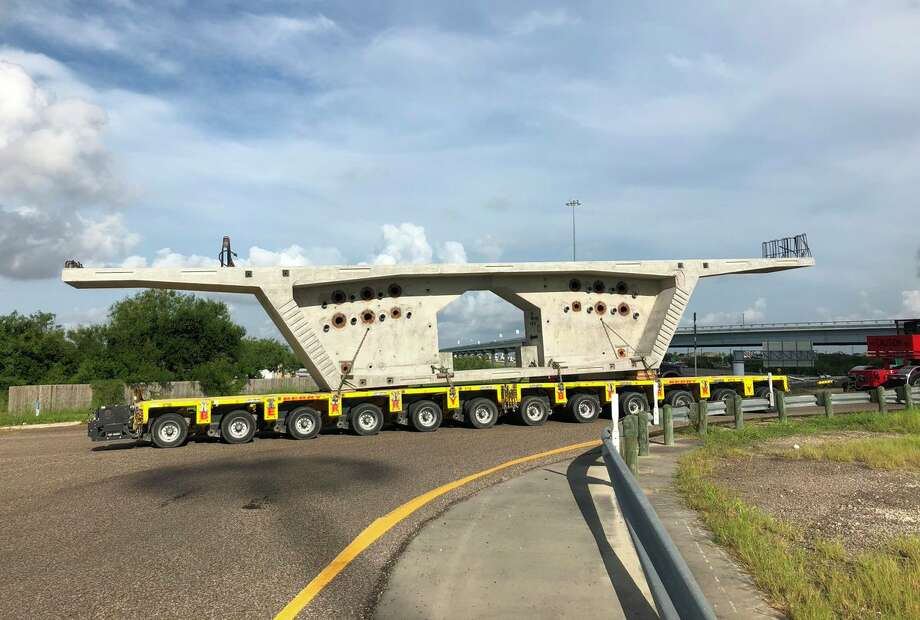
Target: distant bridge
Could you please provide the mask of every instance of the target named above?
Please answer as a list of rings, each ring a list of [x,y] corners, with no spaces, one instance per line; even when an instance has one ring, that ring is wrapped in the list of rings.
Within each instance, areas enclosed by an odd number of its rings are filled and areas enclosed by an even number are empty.
[[[698,348],[742,348],[761,347],[764,341],[808,341],[817,346],[836,346],[865,345],[867,336],[895,335],[897,331],[895,320],[859,320],[851,321],[794,322],[780,323],[761,323],[726,325],[698,325],[696,339]],[[694,341],[692,325],[678,328],[671,343],[671,348],[692,348]]]
[[[851,321],[794,322],[778,323],[759,323],[728,325],[698,325],[696,339],[698,348],[739,348],[748,349],[761,347],[764,341],[808,341],[817,346],[838,346],[865,345],[867,336],[895,335],[897,331],[895,320],[859,320]],[[442,348],[443,352],[451,352],[458,356],[473,355],[509,355],[525,342],[519,338]],[[692,326],[678,328],[671,343],[671,348],[692,348],[694,339]]]

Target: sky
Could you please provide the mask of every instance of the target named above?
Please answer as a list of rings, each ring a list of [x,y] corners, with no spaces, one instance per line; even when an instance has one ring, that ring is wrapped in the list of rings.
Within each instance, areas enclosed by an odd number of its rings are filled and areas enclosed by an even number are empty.
[[[76,291],[59,282],[63,260],[74,257],[89,265],[200,265],[215,262],[222,235],[230,235],[243,263],[254,265],[568,260],[572,253],[570,199],[580,200],[575,217],[579,260],[759,257],[761,241],[806,232],[818,264],[812,269],[706,280],[698,287],[688,312],[710,323],[771,322],[920,316],[920,35],[920,2],[696,2],[687,7],[668,2],[273,2],[0,0],[0,313],[50,311],[67,327],[104,320],[109,304],[133,291]],[[442,345],[515,336],[521,313],[485,292],[466,295],[442,312]],[[234,317],[254,336],[277,337],[277,332],[253,299],[226,295]]]

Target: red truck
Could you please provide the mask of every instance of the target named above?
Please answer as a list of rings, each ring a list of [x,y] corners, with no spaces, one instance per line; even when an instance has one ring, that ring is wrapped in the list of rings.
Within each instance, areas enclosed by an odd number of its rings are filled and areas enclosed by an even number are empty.
[[[897,335],[889,336],[867,336],[867,357],[880,359],[879,365],[853,367],[848,373],[851,388],[859,390],[865,390],[880,387],[892,388],[903,385],[920,386],[920,320],[896,320]]]

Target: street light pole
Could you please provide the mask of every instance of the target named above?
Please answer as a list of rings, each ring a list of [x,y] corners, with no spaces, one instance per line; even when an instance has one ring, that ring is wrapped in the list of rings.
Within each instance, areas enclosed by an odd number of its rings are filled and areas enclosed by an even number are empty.
[[[576,260],[576,246],[575,211],[575,207],[581,206],[580,201],[576,200],[570,200],[565,205],[572,208],[572,228],[573,250],[573,262],[577,261]]]

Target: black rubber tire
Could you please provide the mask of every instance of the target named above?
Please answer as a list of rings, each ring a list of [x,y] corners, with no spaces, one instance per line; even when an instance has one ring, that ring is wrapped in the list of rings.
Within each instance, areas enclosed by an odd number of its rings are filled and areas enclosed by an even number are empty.
[[[299,440],[315,438],[320,433],[322,426],[322,416],[318,411],[309,407],[299,407],[287,413],[285,422],[288,434],[291,438]]]
[[[469,401],[466,410],[466,414],[468,422],[473,428],[480,429],[489,428],[494,426],[498,418],[498,408],[495,402],[487,398],[482,397],[478,397]]]
[[[671,405],[673,407],[689,407],[695,400],[693,395],[690,391],[684,390],[674,390],[667,393],[665,400],[667,404]]]
[[[770,395],[770,390],[769,386],[760,386],[755,388],[754,393],[754,397],[757,398],[768,399],[769,401]]]
[[[221,433],[221,438],[225,443],[232,444],[238,444],[247,443],[251,441],[256,431],[256,424],[254,418],[249,412],[242,410],[235,410],[226,414],[222,417],[220,425]]]
[[[188,435],[188,424],[184,418],[178,414],[174,413],[168,413],[160,415],[156,418],[151,426],[151,439],[153,444],[159,448],[172,448],[179,447],[185,443]]]
[[[537,426],[545,424],[551,414],[551,406],[547,397],[538,395],[525,395],[521,400],[517,413],[517,417],[522,424],[529,426]]]
[[[736,394],[735,390],[728,388],[717,388],[711,392],[711,396],[710,401],[715,402],[721,401],[726,402],[731,399],[733,399]]]
[[[592,394],[581,393],[571,396],[568,400],[567,407],[569,413],[574,420],[580,423],[590,423],[596,421],[599,417],[602,409],[600,401],[597,396]]]
[[[647,397],[643,393],[637,392],[626,392],[621,394],[619,398],[621,413],[624,415],[637,414],[641,411],[649,412],[649,405]]]
[[[381,408],[373,403],[362,403],[351,409],[350,416],[350,425],[353,432],[360,436],[370,436],[378,434],[382,428],[384,423],[384,416]]]
[[[409,405],[408,413],[413,427],[420,432],[432,432],[437,430],[440,426],[443,420],[443,412],[440,406],[432,400],[420,400]]]

